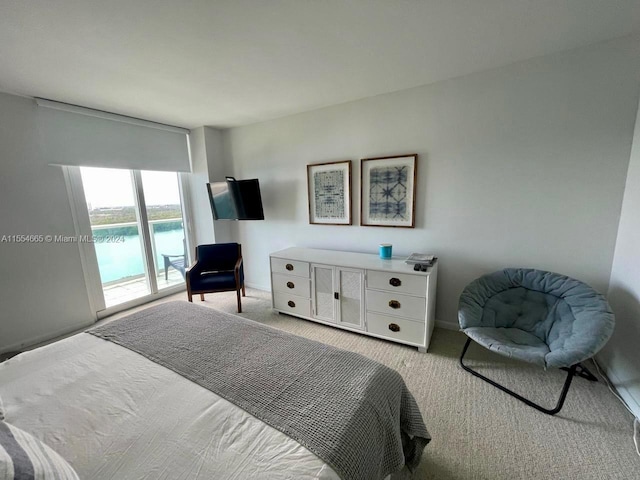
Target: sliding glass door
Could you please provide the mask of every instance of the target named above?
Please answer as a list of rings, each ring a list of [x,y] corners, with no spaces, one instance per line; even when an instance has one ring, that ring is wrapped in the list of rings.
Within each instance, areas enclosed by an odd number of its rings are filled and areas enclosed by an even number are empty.
[[[184,269],[188,264],[185,232],[178,173],[98,168],[79,167],[80,175],[90,226],[95,257],[100,278],[99,282],[106,309],[131,302],[176,286],[184,285]]]
[[[187,251],[180,193],[177,174],[172,172],[140,171],[141,177],[148,228],[150,235],[152,256],[154,260],[157,288],[162,289],[174,285],[184,283],[184,270],[187,265],[186,261]]]

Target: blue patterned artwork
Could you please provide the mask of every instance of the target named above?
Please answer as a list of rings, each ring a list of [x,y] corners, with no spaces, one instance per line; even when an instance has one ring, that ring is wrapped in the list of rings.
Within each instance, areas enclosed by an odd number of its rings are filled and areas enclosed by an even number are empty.
[[[361,176],[362,180],[361,191],[361,226],[378,226],[415,228],[415,222],[414,215],[415,207],[417,154],[388,157],[368,158],[361,160]]]
[[[406,221],[410,219],[407,206],[407,183],[409,167],[405,165],[398,166],[371,168],[369,180],[370,181],[369,196],[369,213],[368,218],[373,221],[388,220]]]
[[[345,219],[345,192],[344,171],[340,170],[334,170],[332,171],[320,171],[314,173],[314,180],[315,190],[314,194],[315,206],[315,217],[326,219]]]

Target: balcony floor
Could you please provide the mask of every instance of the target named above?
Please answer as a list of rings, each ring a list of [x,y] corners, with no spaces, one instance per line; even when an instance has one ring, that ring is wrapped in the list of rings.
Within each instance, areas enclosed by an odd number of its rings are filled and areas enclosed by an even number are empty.
[[[106,308],[116,305],[141,297],[150,293],[150,291],[145,277],[139,277],[134,279],[127,279],[117,283],[103,287]],[[182,283],[184,283],[184,279],[179,271],[170,267],[167,280],[165,280],[164,270],[160,272],[157,277],[157,282],[159,290]]]

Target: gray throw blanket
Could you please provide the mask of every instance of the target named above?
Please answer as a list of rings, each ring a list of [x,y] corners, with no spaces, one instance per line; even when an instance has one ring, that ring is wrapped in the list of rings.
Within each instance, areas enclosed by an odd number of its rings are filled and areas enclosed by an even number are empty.
[[[363,356],[284,332],[252,321],[185,302],[170,302],[147,309],[88,331],[93,335],[114,342],[174,371],[231,402],[302,444],[329,465],[345,480],[366,480],[381,479],[406,464],[411,470],[419,463],[422,452],[430,438],[415,400],[396,371]]]

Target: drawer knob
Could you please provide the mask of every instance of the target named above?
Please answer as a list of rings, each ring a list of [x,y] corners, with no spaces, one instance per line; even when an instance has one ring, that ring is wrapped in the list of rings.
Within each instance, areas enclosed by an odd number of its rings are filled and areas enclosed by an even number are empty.
[[[295,286],[293,282],[289,281],[288,281],[286,285],[289,289],[293,289]]]
[[[400,327],[399,325],[394,323],[390,323],[388,326],[389,330],[390,330],[393,332],[398,332],[400,331]]]
[[[398,287],[401,286],[402,281],[398,278],[394,277],[389,280],[389,284],[394,287]]]
[[[288,263],[287,263],[285,267],[287,271],[292,271],[294,270],[294,266],[292,264]]]
[[[295,302],[294,302],[290,300],[290,301],[287,302],[288,306],[292,308],[295,308]]]
[[[401,305],[399,301],[395,300],[391,300],[390,302],[389,300],[389,307],[394,308],[392,309],[397,309],[401,307]]]

